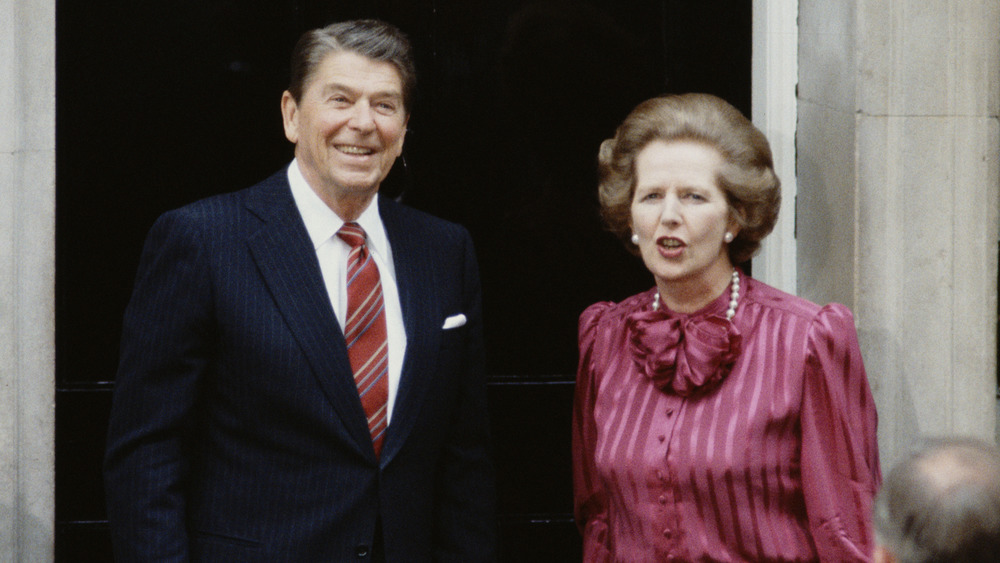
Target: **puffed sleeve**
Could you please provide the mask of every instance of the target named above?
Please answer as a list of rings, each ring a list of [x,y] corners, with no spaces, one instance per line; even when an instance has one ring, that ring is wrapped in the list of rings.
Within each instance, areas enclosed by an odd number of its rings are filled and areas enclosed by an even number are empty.
[[[594,464],[595,443],[598,437],[594,416],[594,409],[598,384],[593,369],[593,357],[598,323],[603,313],[612,303],[596,303],[585,310],[579,320],[579,363],[575,391],[572,430],[573,475],[575,518],[583,538],[583,562],[611,561],[607,545],[607,507],[604,490]]]
[[[881,482],[876,433],[877,420],[876,409],[864,368],[851,312],[844,305],[833,304],[822,308],[809,327],[801,416],[802,432],[801,476],[810,529],[821,561],[869,561],[873,550],[873,539],[870,522],[871,504]]]

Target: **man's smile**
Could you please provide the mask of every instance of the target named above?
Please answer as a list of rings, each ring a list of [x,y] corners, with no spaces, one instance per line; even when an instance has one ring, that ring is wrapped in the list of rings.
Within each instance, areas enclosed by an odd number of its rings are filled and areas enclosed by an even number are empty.
[[[375,149],[368,147],[353,145],[334,145],[336,149],[340,152],[351,155],[356,155],[367,156],[375,153]]]

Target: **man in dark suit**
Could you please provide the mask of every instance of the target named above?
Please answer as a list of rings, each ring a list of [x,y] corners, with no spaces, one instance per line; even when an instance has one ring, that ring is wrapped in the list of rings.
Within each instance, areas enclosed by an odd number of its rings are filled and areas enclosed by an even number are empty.
[[[367,20],[336,24],[306,33],[294,49],[291,85],[280,100],[286,135],[295,145],[295,158],[287,168],[247,190],[211,198],[162,215],[149,233],[125,321],[105,465],[108,510],[116,557],[121,561],[486,561],[494,559],[494,485],[488,446],[478,269],[467,230],[378,196],[379,186],[402,151],[415,74],[407,40],[397,29],[382,22]]]

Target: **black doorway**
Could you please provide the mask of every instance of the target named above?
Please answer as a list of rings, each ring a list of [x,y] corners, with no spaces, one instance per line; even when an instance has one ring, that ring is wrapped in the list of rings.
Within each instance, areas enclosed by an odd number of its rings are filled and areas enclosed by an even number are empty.
[[[341,19],[377,17],[394,22],[410,35],[418,54],[418,97],[407,138],[404,165],[399,162],[382,189],[417,207],[468,226],[476,240],[483,275],[492,416],[500,494],[501,557],[505,561],[579,561],[579,538],[572,520],[569,425],[576,358],[576,321],[581,310],[597,300],[617,300],[651,286],[651,276],[601,226],[597,217],[595,159],[598,146],[637,102],[663,92],[703,91],[718,94],[750,114],[751,2],[656,0],[555,1],[393,0],[362,2],[274,1],[122,2],[57,2],[57,310],[56,561],[110,561],[100,473],[105,427],[116,365],[120,324],[146,231],[159,213],[211,194],[243,188],[274,172],[292,158],[278,112],[291,46],[303,30]]]

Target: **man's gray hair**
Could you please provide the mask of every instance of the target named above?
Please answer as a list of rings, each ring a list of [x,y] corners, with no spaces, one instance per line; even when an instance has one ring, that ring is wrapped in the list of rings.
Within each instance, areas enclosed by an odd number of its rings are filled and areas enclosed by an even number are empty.
[[[403,104],[408,114],[411,110],[413,97],[416,86],[416,74],[411,45],[406,35],[393,25],[379,20],[368,19],[335,23],[325,27],[308,31],[301,36],[292,52],[290,67],[290,82],[288,90],[294,100],[299,102],[317,68],[329,54],[340,52],[349,52],[393,65],[399,74],[402,84]]]
[[[894,467],[886,479],[874,505],[873,518],[877,542],[901,563],[960,562],[995,562],[1000,560],[1000,453],[995,447],[976,439],[955,437],[929,439],[913,453]]]

